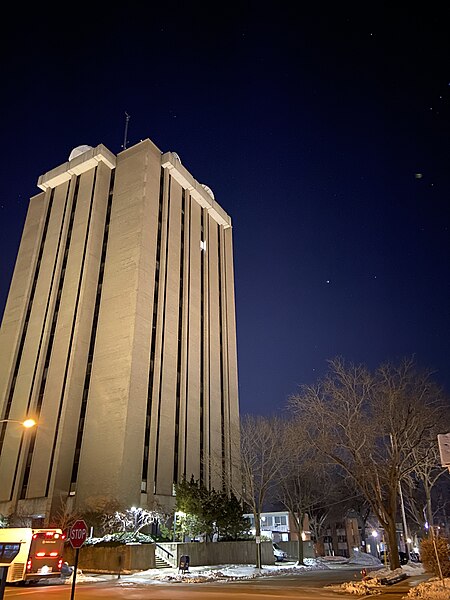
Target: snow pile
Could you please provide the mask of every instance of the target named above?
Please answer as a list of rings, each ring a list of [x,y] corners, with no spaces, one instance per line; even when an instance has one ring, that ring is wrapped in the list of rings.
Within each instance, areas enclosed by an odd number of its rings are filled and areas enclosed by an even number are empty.
[[[263,566],[260,570],[252,565],[220,565],[213,567],[191,567],[189,571],[184,573],[180,572],[176,569],[150,569],[146,571],[124,576],[123,582],[144,583],[154,582],[165,583],[174,583],[178,582],[189,583],[200,583],[216,581],[226,581],[249,580],[257,578],[274,576],[282,574],[293,574],[317,569],[315,563],[308,565],[290,564],[271,566]]]
[[[73,566],[72,568],[72,573],[66,576],[62,575],[60,577],[48,578],[39,579],[39,585],[46,585],[50,586],[55,585],[69,584],[72,585],[73,579]],[[77,571],[76,583],[86,583],[103,581],[107,581],[109,579],[107,577],[103,577],[88,575],[84,574],[81,569],[78,568]]]
[[[328,567],[330,566],[320,559],[312,558],[305,558],[303,562],[305,566],[309,567],[315,570],[327,570],[331,567]],[[297,562],[296,566],[302,567]]]
[[[433,578],[428,581],[420,584],[410,589],[408,593],[404,598],[408,600],[412,599],[416,600],[447,600],[450,596],[450,578],[445,578],[443,583],[439,578]]]
[[[138,582],[147,582],[150,578],[161,583],[174,583],[178,582],[189,583],[201,583],[215,581],[224,581],[247,580],[255,578],[258,575],[257,568],[244,565],[232,565],[228,566],[219,566],[215,568],[197,568],[193,567],[190,571],[184,572],[179,572],[175,569],[165,569],[163,570],[153,569],[132,575],[126,577],[127,581]]]
[[[98,582],[102,580],[97,577],[83,574],[82,570],[81,569],[77,569],[76,582],[77,585],[79,583]],[[65,578],[64,579],[63,583],[72,585],[73,579],[73,571],[70,576]]]
[[[319,558],[304,558],[303,561],[303,565],[299,565],[298,563],[295,563],[296,567],[307,567],[310,569],[314,569],[314,571],[321,570],[319,571],[324,571],[330,568],[330,567]]]
[[[405,565],[406,568],[402,567],[392,571],[386,568],[382,568],[367,575],[360,580],[355,580],[342,583],[343,584],[324,586],[328,589],[339,592],[344,592],[357,595],[368,595],[379,594],[385,586],[387,581],[391,580],[395,580],[403,575],[419,574],[425,572],[420,568],[415,568]],[[428,600],[429,596],[422,596]],[[447,596],[442,600],[449,600]]]
[[[387,576],[391,571],[380,570],[368,576],[361,578],[361,580],[355,580],[349,581],[339,584],[328,585],[324,588],[339,592],[344,592],[357,595],[372,595],[381,593],[382,589],[381,579]],[[391,573],[395,574],[395,571]]]
[[[382,586],[378,578],[369,578],[359,581],[351,581],[345,582],[340,585],[336,586],[324,586],[328,589],[332,589],[336,591],[349,593],[362,596],[367,595],[380,594],[382,590]]]
[[[408,575],[417,575],[425,573],[425,569],[423,568],[422,563],[411,563],[411,562],[404,565],[400,568]]]
[[[372,555],[367,553],[362,552],[355,554],[348,560],[348,564],[366,566],[377,566],[382,564],[380,560],[376,557]]]
[[[227,576],[219,570],[212,573],[201,573],[197,574],[189,573],[184,574],[180,577],[176,575],[169,575],[153,578],[163,583],[175,583],[179,582],[188,583],[202,583],[214,581],[233,581],[245,579],[251,579],[255,577],[254,575],[238,577],[234,576]],[[134,577],[132,581],[135,581]]]
[[[343,564],[348,562],[348,558],[340,556],[324,556],[319,558],[320,561],[324,563],[333,564]]]

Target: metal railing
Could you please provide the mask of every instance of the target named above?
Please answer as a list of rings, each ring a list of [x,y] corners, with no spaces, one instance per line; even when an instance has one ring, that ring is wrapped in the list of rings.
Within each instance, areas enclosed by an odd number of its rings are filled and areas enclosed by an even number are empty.
[[[176,566],[176,557],[169,551],[168,550],[157,543],[155,543],[155,554],[173,566]],[[163,554],[162,556],[160,555]]]

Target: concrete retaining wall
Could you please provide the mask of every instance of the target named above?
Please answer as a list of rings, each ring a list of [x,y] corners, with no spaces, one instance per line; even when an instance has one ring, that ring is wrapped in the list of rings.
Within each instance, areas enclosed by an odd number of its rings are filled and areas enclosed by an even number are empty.
[[[155,568],[155,544],[140,544],[138,545],[124,545],[112,547],[84,546],[80,549],[79,554],[78,567],[82,570],[89,572],[107,573],[132,572]],[[64,559],[70,565],[74,565],[75,559],[75,551],[70,545],[64,549]]]
[[[155,544],[138,544],[109,547],[85,546],[80,549],[78,566],[81,570],[94,573],[128,573],[155,568]],[[181,556],[186,555],[190,556],[190,566],[233,564],[256,564],[256,546],[255,541],[239,541],[235,542],[160,543],[158,544],[174,555],[172,561],[173,567],[179,565]],[[272,566],[275,562],[271,542],[261,542],[261,549],[262,564]],[[68,545],[64,552],[64,559],[70,566],[74,564],[75,551]],[[158,552],[164,558],[164,553]]]
[[[158,543],[177,557],[177,566],[182,555],[189,555],[190,559],[190,566],[216,565],[227,564],[256,564],[256,545],[255,541],[237,541],[235,542],[199,542],[170,544]],[[271,542],[261,542],[261,550],[262,564],[271,565],[275,564]]]

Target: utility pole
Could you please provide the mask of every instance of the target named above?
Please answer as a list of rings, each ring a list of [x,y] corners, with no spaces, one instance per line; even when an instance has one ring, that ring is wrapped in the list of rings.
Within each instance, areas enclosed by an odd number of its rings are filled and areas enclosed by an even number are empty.
[[[399,478],[398,485],[400,502],[402,515],[403,527],[405,547],[406,552],[408,561],[410,558],[410,546],[407,526],[405,510],[402,491],[401,485],[401,481]],[[394,440],[391,432],[390,437],[391,447],[393,452],[396,451],[396,446],[394,446]]]
[[[403,525],[405,540],[405,545],[408,561],[410,560],[411,553],[408,531],[404,504],[402,490],[401,486],[401,482],[399,481],[398,483],[401,508],[402,513]]]

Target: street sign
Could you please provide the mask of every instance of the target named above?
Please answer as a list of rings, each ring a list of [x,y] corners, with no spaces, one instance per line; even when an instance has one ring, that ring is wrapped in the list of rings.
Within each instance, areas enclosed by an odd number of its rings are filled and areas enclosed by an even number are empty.
[[[87,526],[84,520],[81,519],[76,521],[70,530],[69,538],[71,545],[75,550],[81,547],[85,541],[87,537]]]
[[[74,600],[75,593],[76,579],[78,568],[78,564],[80,547],[84,544],[87,536],[87,526],[84,520],[78,519],[73,525],[70,529],[69,535],[69,539],[72,546],[75,550],[75,562],[74,567],[71,594],[71,600]]]

